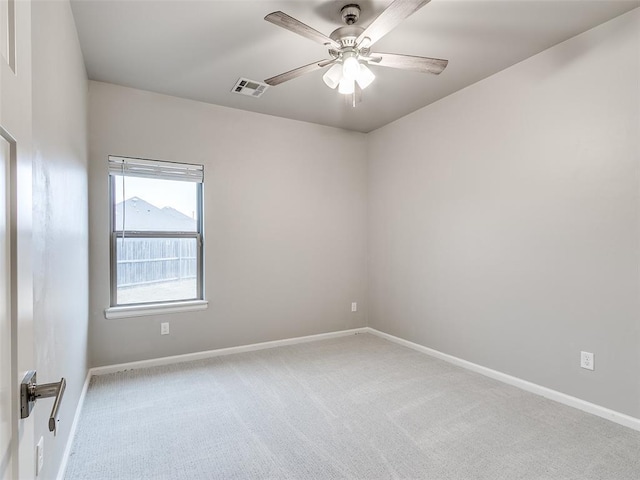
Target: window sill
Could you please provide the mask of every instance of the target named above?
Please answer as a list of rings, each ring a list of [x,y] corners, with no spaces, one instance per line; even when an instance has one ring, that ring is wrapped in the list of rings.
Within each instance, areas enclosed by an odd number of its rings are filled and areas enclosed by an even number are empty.
[[[141,305],[121,306],[107,308],[104,312],[107,319],[115,319],[132,317],[156,315],[185,312],[204,310],[208,308],[208,301],[204,300],[195,300],[191,301],[173,302],[168,303]]]

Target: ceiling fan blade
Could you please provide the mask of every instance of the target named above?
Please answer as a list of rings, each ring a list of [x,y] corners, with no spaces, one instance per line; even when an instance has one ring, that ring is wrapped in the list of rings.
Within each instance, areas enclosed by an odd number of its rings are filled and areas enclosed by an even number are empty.
[[[370,54],[371,61],[376,65],[387,67],[433,74],[440,74],[447,66],[449,60],[399,54],[381,53],[375,53]]]
[[[327,66],[332,65],[338,61],[338,58],[332,58],[317,63],[322,68],[326,67]]]
[[[269,14],[263,18],[267,21],[309,39],[324,45],[330,46],[335,49],[340,49],[341,45],[336,41],[281,11],[277,11]]]
[[[372,45],[398,25],[404,20],[428,3],[431,0],[395,0],[360,34],[356,40],[356,44],[360,47],[368,47]],[[362,44],[366,39],[366,44]]]
[[[308,73],[321,69],[325,67],[330,64],[335,63],[335,59],[330,60],[322,60],[303,66],[273,77],[266,79],[264,82],[271,86],[275,86]]]

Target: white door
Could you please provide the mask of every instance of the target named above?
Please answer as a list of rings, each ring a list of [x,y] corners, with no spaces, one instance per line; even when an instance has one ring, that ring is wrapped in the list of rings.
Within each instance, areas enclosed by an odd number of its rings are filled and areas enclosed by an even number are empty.
[[[33,306],[31,253],[31,61],[30,2],[23,0],[0,0],[0,480],[16,479],[27,480],[35,478],[33,426],[33,416],[21,421],[19,413],[19,384],[25,372],[34,367],[32,316]]]

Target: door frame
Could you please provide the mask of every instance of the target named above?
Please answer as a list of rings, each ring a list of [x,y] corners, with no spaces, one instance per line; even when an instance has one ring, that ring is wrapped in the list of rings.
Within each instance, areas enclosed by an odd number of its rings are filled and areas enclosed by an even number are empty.
[[[21,421],[19,399],[20,383],[25,373],[35,368],[33,317],[33,277],[31,244],[32,226],[32,97],[31,64],[31,0],[4,0],[7,4],[9,13],[6,24],[0,29],[9,35],[8,50],[5,54],[0,54],[0,133],[9,143],[8,199],[10,264],[9,269],[10,289],[11,367],[11,445],[9,462],[12,466],[11,478],[26,480],[35,478],[34,415]]]

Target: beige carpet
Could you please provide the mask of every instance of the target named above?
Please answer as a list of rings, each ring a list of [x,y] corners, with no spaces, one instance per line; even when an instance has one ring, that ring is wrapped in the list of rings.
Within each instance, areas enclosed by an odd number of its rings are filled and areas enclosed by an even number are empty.
[[[443,362],[369,334],[362,334],[187,363],[92,377],[67,470],[66,479],[343,479],[385,479],[389,478],[514,480],[519,479],[640,480],[640,433]]]

